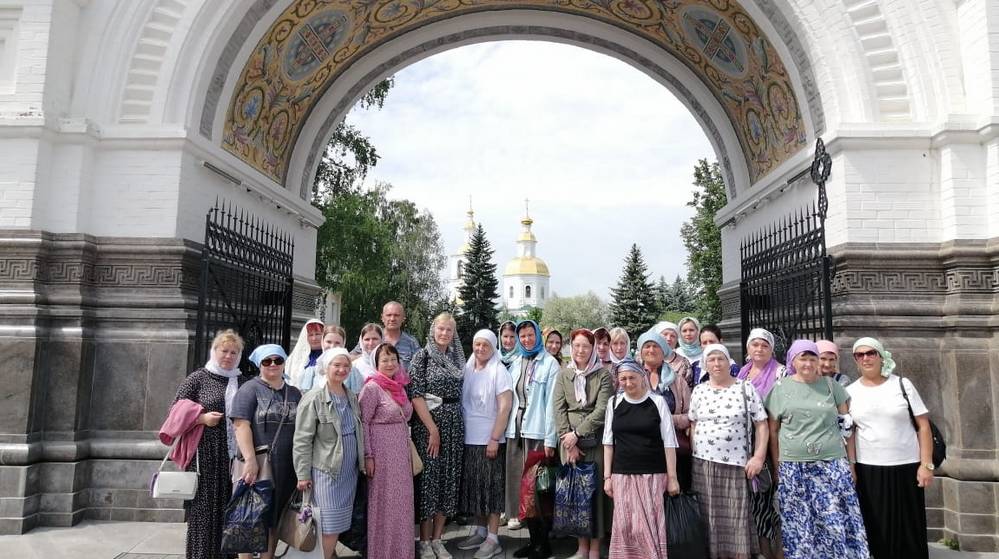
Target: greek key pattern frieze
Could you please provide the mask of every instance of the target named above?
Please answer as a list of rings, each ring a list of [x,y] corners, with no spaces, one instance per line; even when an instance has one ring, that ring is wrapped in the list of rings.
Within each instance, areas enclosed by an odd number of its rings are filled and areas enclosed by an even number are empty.
[[[183,272],[179,263],[121,263],[119,264],[99,264],[96,268],[96,283],[101,286],[112,287],[178,287],[182,284]]]
[[[0,281],[5,282],[16,282],[33,281],[38,278],[39,272],[38,264],[36,258],[6,258],[0,260]]]
[[[909,270],[903,271],[881,270],[839,270],[832,279],[832,293],[836,295],[860,292],[888,292],[895,293],[918,292],[928,292],[945,293],[947,289],[946,279],[942,271],[925,271]]]

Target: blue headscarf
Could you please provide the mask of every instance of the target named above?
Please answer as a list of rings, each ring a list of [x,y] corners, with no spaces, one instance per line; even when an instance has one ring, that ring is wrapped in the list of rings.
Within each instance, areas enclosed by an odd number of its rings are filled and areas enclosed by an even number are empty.
[[[285,351],[280,345],[274,344],[263,344],[254,349],[248,358],[255,365],[259,368],[261,360],[269,356],[279,356],[287,361],[287,355]]]
[[[517,333],[516,350],[518,354],[529,359],[535,357],[538,353],[544,349],[544,341],[542,338],[541,329],[539,325],[532,320],[525,320],[516,324],[515,331]],[[534,329],[536,336],[536,342],[535,347],[530,349],[523,347],[519,337],[519,332],[523,324],[530,324]]]
[[[644,345],[649,342],[654,342],[662,349],[664,356],[664,361],[659,372],[660,376],[660,387],[668,387],[674,382],[676,375],[672,368],[665,360],[669,359],[673,352],[664,337],[656,331],[651,330],[642,334],[639,338],[637,344],[637,353],[640,358],[641,352]]]

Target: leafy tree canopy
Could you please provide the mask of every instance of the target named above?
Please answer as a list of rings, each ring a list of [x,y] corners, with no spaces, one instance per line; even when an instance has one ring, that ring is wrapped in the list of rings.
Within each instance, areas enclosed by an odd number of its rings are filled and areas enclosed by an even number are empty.
[[[720,228],[715,224],[715,217],[718,211],[727,204],[727,199],[724,181],[720,166],[717,162],[710,164],[702,158],[694,168],[694,184],[697,188],[687,205],[695,209],[695,215],[681,227],[681,236],[687,251],[688,280],[697,294],[696,313],[706,322],[717,322],[721,317],[721,306],[718,294],[722,281],[722,256]]]
[[[594,329],[603,326],[607,326],[609,314],[607,304],[594,293],[590,291],[583,295],[567,297],[561,297],[554,295],[546,301],[543,311],[541,324],[543,328],[553,327],[567,336],[573,329],[580,328]]]

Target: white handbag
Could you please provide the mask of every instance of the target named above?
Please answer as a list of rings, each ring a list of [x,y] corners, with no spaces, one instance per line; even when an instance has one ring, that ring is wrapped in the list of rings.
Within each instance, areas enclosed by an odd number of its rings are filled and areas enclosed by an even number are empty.
[[[180,438],[178,437],[168,451],[160,465],[151,482],[151,492],[153,498],[175,499],[189,500],[193,499],[197,491],[200,469],[199,452],[195,455],[196,468],[195,472],[179,471],[162,471],[169,457]]]

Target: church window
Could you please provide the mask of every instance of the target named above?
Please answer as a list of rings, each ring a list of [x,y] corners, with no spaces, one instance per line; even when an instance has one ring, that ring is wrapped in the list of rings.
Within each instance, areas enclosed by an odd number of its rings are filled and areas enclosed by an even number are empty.
[[[463,262],[458,260],[457,265],[457,279],[461,279],[463,275]]]
[[[512,299],[514,296],[514,286],[511,285],[509,288],[509,297]]]
[[[529,286],[525,286],[525,298],[531,298],[531,286],[527,285]]]
[[[545,294],[545,289],[542,285],[540,292],[540,300],[544,300]]]

